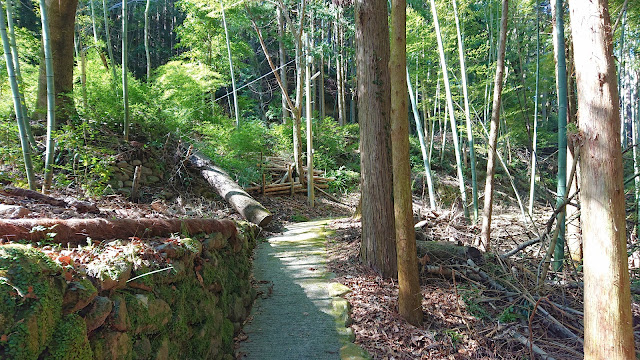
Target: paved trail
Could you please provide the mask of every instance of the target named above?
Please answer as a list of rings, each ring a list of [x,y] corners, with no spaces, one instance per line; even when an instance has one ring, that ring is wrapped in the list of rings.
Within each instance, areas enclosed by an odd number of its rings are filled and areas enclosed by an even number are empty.
[[[346,307],[343,299],[330,296],[330,292],[334,295],[335,284],[329,284],[333,274],[327,272],[324,225],[329,221],[325,220],[295,224],[287,227],[288,231],[257,245],[254,265],[254,276],[260,285],[258,298],[253,308],[249,322],[243,327],[248,339],[242,343],[239,350],[243,355],[242,359],[268,360],[307,359],[358,359],[364,358],[347,354],[353,353],[355,345],[348,343],[354,338],[350,328],[345,328],[344,315]]]

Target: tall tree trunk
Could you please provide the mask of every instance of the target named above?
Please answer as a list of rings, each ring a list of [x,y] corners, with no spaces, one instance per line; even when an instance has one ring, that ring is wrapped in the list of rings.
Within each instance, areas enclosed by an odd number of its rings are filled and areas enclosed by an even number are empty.
[[[461,32],[457,9],[456,0],[452,0],[454,14],[456,25],[459,55],[463,93],[465,108],[465,113],[467,132],[467,137],[469,148],[470,159],[471,165],[472,187],[473,213],[473,221],[477,223],[478,217],[478,201],[477,186],[476,165],[476,161],[472,123],[471,120],[469,102],[468,98],[467,79],[464,50],[464,44]]]
[[[40,0],[40,6],[42,30],[42,40],[45,58],[47,99],[47,126],[46,145],[45,162],[44,181],[42,189],[43,193],[47,193],[51,187],[53,172],[53,164],[55,148],[55,141],[53,137],[53,132],[55,131],[57,114],[56,113],[56,97],[58,85],[54,76],[56,69],[54,62],[52,40],[50,34],[51,24],[48,9],[44,0]],[[73,31],[71,35],[73,38]]]
[[[146,59],[146,79],[148,83],[150,81],[151,69],[151,64],[149,44],[149,14],[150,4],[151,0],[147,0],[145,8],[144,17],[144,43]]]
[[[397,259],[393,205],[392,170],[390,148],[390,81],[388,65],[390,55],[387,4],[386,0],[355,0],[355,8],[356,32],[355,30],[358,91],[358,116],[360,127],[361,170],[362,232],[361,258],[365,264],[372,267],[386,278],[397,276]]]
[[[392,0],[391,15],[391,33],[389,70],[391,83],[391,120],[393,184],[393,190],[396,236],[399,293],[398,298],[399,313],[408,322],[416,326],[422,325],[422,309],[421,302],[422,298],[418,275],[417,253],[412,208],[411,173],[409,158],[409,134],[407,92],[406,31],[406,0]]]
[[[95,15],[95,10],[93,0],[89,0],[91,16],[92,26],[94,41],[94,45],[96,45],[97,47],[98,41],[97,31]]]
[[[31,130],[30,121],[24,95],[23,79],[22,78],[19,60],[18,50],[16,42],[16,38],[13,23],[13,15],[14,13],[12,3],[11,5],[12,0],[6,1],[7,26],[12,59],[20,98],[20,102],[22,109],[22,115],[24,119],[25,131],[30,144],[34,150],[36,147],[36,142]]]
[[[73,91],[73,79],[74,57],[72,56],[74,47],[75,17],[78,0],[46,0],[46,7],[48,12],[53,68],[55,75],[55,97],[56,101],[55,110],[58,123],[65,122],[69,123],[71,119],[76,113],[73,98],[71,95]],[[41,76],[39,80],[41,84],[38,91],[38,105],[36,112],[42,111],[47,103],[46,76],[46,71],[41,71]],[[45,68],[44,61],[41,64],[41,68]]]
[[[452,95],[449,82],[444,50],[439,24],[437,12],[435,4],[435,0],[430,0],[431,7],[434,23],[440,58],[440,63],[443,75],[447,104],[451,126],[452,134],[456,159],[458,181],[464,215],[468,220],[469,216],[464,178],[462,171],[461,154],[458,136],[457,126],[455,118]]]
[[[221,6],[223,23],[225,34],[226,43],[228,54],[228,58],[232,83],[232,89],[234,104],[234,113],[236,121],[236,127],[239,127],[239,111],[237,95],[235,78],[233,66],[232,55],[230,44],[229,35],[227,25],[223,1],[219,1]]]
[[[105,36],[109,59],[111,64],[112,78],[112,87],[115,94],[116,92],[116,82],[117,76],[115,67],[115,63],[111,41],[110,31],[109,30],[108,12],[108,8],[105,0],[103,0],[103,11],[105,31]]]
[[[490,249],[490,240],[493,194],[495,167],[495,161],[500,119],[501,97],[504,73],[504,61],[506,45],[507,22],[508,14],[508,0],[502,0],[502,10],[500,36],[495,79],[489,139],[488,148],[488,153],[484,200],[483,217],[481,232],[481,238],[476,243],[477,246],[486,250]]]
[[[584,248],[584,359],[635,359],[630,298],[629,272],[627,262],[625,220],[625,205],[620,137],[618,97],[608,5],[606,0],[583,1],[579,0],[570,0],[570,12],[573,37],[578,93],[578,118],[580,137],[583,142],[580,153],[581,183],[581,212]]]
[[[315,202],[314,183],[313,158],[313,141],[312,110],[311,75],[311,69],[312,57],[310,53],[310,47],[309,34],[305,34],[305,67],[306,65],[305,78],[306,106],[306,125],[307,147],[307,185],[308,205],[313,207]]]
[[[129,140],[129,109],[128,86],[128,33],[128,9],[127,0],[123,0],[122,5],[122,78],[123,94],[124,116],[123,125],[124,129],[123,133],[125,142]]]
[[[320,67],[319,90],[319,97],[320,119],[322,120],[326,117],[325,94],[325,89],[324,84],[325,78],[324,63],[325,65],[324,51],[324,47],[323,45],[325,37],[324,18],[321,22],[321,39],[320,60],[319,67]]]
[[[535,197],[535,187],[537,156],[537,137],[538,115],[539,91],[540,71],[539,73],[540,57],[540,5],[537,0],[535,2],[537,18],[536,19],[536,82],[535,87],[534,110],[533,130],[532,143],[531,166],[530,188],[529,195],[529,205],[528,210],[530,215],[533,216],[533,208]]]
[[[4,13],[2,11],[2,3],[0,0],[0,34],[2,38],[3,47],[8,75],[13,97],[14,108],[19,132],[22,151],[29,188],[34,191],[36,187],[31,155],[31,151],[26,130],[26,124],[20,97],[17,78],[15,74],[13,60],[11,53],[9,38],[7,32]]]
[[[340,23],[341,19],[341,7],[338,5],[336,5],[335,35],[336,59],[336,83],[337,87],[336,100],[338,111],[338,124],[341,126],[345,125],[345,112],[342,94],[343,94],[344,83],[342,67],[342,55],[341,32],[342,27]]]
[[[567,127],[567,82],[564,32],[563,9],[563,0],[551,0],[552,10],[555,15],[554,38],[554,46],[556,57],[556,73],[558,104],[558,162],[557,185],[557,205],[559,207],[566,192],[567,144],[566,125]],[[561,270],[564,257],[565,231],[565,211],[564,209],[558,214],[557,219],[559,228],[558,237],[554,254],[553,266],[556,271]]]
[[[285,22],[283,14],[283,10],[280,6],[276,6],[278,26],[278,37],[279,53],[280,75],[281,80],[286,89],[288,83],[287,80],[286,57],[284,42],[284,30]],[[286,123],[289,113],[286,95],[283,93],[281,98],[282,102],[281,104],[282,108],[282,123]]]

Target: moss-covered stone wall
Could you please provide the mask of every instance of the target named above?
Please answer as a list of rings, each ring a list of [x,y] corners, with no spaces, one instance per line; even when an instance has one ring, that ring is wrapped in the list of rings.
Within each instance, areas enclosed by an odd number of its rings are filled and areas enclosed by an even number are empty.
[[[40,247],[15,243],[0,245],[0,359],[232,359],[234,334],[248,315],[255,293],[250,282],[251,264],[250,259],[255,243],[256,228],[247,223],[237,223],[238,233],[229,236],[221,233],[208,234],[197,237],[145,240],[134,238],[97,245],[90,243],[81,249],[63,249],[45,245]]]

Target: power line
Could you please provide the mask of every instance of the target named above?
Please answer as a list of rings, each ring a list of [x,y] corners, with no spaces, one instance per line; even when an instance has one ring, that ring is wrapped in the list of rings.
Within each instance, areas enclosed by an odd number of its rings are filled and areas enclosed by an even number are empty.
[[[250,85],[268,76],[273,74],[274,70],[269,72],[255,79],[248,83],[243,85],[240,87],[236,89],[236,93],[241,89]],[[219,97],[214,100],[214,102],[227,97],[231,95],[234,92],[227,92],[226,94]],[[291,60],[287,63],[275,69],[276,70],[278,70],[290,64],[296,60],[294,59],[292,60]]]

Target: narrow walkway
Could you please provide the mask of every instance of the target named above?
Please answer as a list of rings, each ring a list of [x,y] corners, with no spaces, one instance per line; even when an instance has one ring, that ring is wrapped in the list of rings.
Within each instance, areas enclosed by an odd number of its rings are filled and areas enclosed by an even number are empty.
[[[342,346],[354,339],[350,328],[345,328],[345,322],[338,308],[346,301],[330,296],[340,292],[331,290],[337,286],[329,283],[333,275],[327,272],[326,265],[325,231],[324,226],[329,222],[325,220],[295,224],[287,227],[287,231],[258,245],[254,261],[254,278],[259,282],[258,297],[254,305],[250,319],[243,329],[248,339],[241,343],[239,351],[243,359],[277,360],[298,359],[340,359]],[[342,305],[347,312],[347,306]]]

